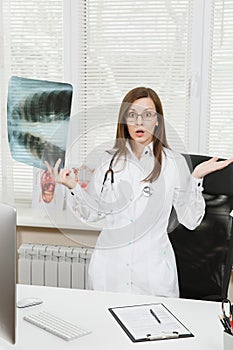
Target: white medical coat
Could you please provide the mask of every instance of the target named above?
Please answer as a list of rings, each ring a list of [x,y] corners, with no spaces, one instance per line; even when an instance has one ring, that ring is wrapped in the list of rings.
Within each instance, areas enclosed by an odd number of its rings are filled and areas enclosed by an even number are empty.
[[[205,204],[202,194],[202,180],[196,179],[191,175],[185,159],[182,155],[171,150],[164,148],[161,172],[157,180],[149,185],[151,197],[144,196],[143,190],[148,184],[142,181],[151,171],[154,165],[154,157],[151,144],[145,147],[142,157],[138,160],[128,144],[126,163],[122,160],[113,166],[114,172],[114,183],[111,183],[111,174],[109,173],[102,189],[104,176],[109,167],[112,156],[107,151],[95,172],[87,193],[78,185],[71,192],[73,200],[72,206],[79,212],[83,220],[87,222],[96,221],[104,218],[104,226],[97,240],[96,246],[92,256],[89,268],[89,287],[96,290],[175,297],[179,297],[179,290],[175,257],[167,232],[168,223],[172,207],[175,208],[179,222],[191,230],[198,226],[204,216]]]

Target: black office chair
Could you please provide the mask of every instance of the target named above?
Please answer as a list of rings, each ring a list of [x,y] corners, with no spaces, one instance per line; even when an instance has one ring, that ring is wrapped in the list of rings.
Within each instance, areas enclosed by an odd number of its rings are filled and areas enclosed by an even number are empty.
[[[229,215],[233,207],[233,163],[227,167],[208,175],[204,179],[204,189],[203,194],[206,204],[206,213],[200,225],[194,230],[189,230],[177,222],[177,218],[174,210],[172,211],[169,226],[169,236],[175,252],[177,263],[178,275],[180,290],[180,297],[205,300],[220,301],[227,297],[228,289],[233,261],[233,218]],[[209,157],[198,155],[184,155],[191,170],[198,164],[209,159]]]

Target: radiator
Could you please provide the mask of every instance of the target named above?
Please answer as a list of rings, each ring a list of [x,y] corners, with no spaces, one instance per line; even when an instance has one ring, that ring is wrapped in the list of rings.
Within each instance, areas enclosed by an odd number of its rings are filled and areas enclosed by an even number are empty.
[[[18,250],[19,257],[18,258],[18,283],[23,284],[49,286],[69,288],[88,289],[88,282],[87,275],[90,258],[93,251],[91,248],[73,247],[31,244],[22,244]]]

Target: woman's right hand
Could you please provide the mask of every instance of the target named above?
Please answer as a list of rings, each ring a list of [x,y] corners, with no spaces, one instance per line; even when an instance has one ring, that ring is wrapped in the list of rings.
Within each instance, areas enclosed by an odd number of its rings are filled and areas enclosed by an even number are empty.
[[[51,176],[55,181],[57,183],[58,183],[62,184],[70,189],[72,189],[76,187],[77,183],[75,179],[71,176],[71,173],[72,171],[68,169],[62,169],[59,171],[58,169],[61,162],[61,159],[58,159],[53,169],[50,164],[46,161],[45,162],[46,165],[49,172]]]

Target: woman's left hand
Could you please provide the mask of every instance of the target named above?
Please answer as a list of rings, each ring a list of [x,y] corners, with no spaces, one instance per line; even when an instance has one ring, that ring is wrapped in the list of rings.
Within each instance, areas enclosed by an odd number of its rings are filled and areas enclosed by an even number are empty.
[[[230,164],[233,163],[233,158],[228,159],[223,161],[218,161],[218,157],[214,157],[209,160],[204,162],[203,162],[196,166],[192,174],[195,178],[202,178],[208,174],[218,170],[220,170],[224,168]]]

